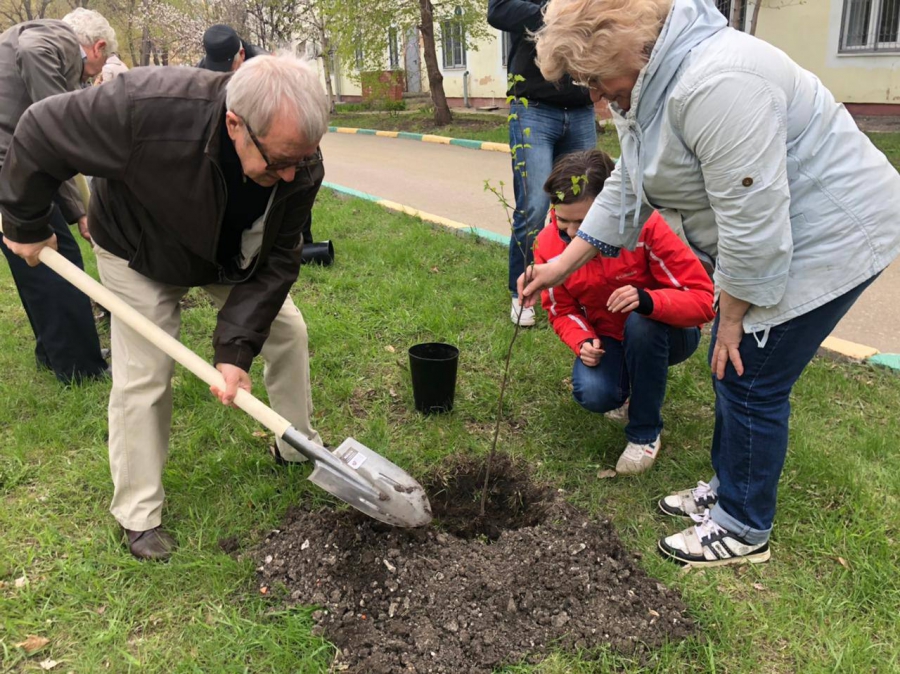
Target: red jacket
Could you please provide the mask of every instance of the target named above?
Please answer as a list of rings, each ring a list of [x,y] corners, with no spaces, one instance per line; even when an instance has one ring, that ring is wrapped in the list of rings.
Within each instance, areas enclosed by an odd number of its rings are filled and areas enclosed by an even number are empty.
[[[608,298],[615,289],[628,285],[647,291],[653,301],[653,310],[648,318],[681,328],[699,326],[713,319],[713,285],[702,265],[687,245],[682,242],[658,213],[654,213],[644,226],[634,251],[622,250],[617,258],[595,257],[575,272],[560,286],[542,292],[542,304],[556,333],[578,356],[583,341],[606,336],[622,341],[627,313],[611,313],[606,309]],[[551,212],[551,222],[538,234],[534,254],[536,263],[544,263],[560,255],[567,245],[560,236],[555,217]]]

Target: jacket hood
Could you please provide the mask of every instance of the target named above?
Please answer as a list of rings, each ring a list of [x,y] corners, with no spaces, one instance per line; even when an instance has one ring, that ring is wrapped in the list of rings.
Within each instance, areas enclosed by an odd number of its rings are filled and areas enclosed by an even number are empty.
[[[619,106],[611,105],[622,144],[622,152],[618,166],[624,183],[631,180],[634,197],[634,228],[640,229],[641,206],[643,199],[644,150],[644,127],[650,126],[664,104],[675,83],[683,63],[693,49],[716,33],[727,28],[727,21],[709,0],[674,0],[669,14],[651,53],[650,59],[640,73],[632,93],[630,110],[623,114]],[[620,235],[625,231],[627,207],[625,189],[622,189],[620,205]]]
[[[685,59],[696,46],[728,26],[727,20],[709,0],[674,0],[669,14],[647,64],[641,72],[632,95],[632,108],[639,124],[652,117],[662,104]]]

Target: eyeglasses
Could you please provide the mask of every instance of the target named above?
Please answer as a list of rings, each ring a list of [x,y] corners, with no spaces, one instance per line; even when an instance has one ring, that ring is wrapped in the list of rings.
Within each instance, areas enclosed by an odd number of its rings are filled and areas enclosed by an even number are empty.
[[[593,77],[588,77],[583,79],[573,79],[573,84],[576,86],[597,90],[600,84],[599,78]]]
[[[292,160],[287,160],[276,162],[272,162],[266,154],[258,138],[247,121],[242,118],[240,118],[246,129],[250,138],[260,155],[266,163],[266,170],[270,172],[277,172],[292,169],[301,169],[321,164],[323,160],[321,149],[317,147],[316,152],[298,161]]]

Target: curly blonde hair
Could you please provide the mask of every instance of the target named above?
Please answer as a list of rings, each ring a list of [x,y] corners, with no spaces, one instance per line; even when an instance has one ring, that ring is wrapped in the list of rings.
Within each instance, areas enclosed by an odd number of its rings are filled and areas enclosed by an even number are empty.
[[[545,79],[555,82],[567,74],[580,81],[595,79],[604,80],[638,72],[646,63],[669,13],[673,0],[552,0],[545,8],[544,25],[535,35],[538,64]]]

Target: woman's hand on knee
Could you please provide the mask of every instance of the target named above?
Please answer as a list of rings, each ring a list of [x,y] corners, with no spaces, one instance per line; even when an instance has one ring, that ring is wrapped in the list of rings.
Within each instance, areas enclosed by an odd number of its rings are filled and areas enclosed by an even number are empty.
[[[601,347],[601,342],[599,338],[595,338],[582,343],[580,351],[580,359],[585,366],[594,367],[598,365],[602,356],[605,352]]]
[[[730,321],[720,316],[712,359],[711,368],[718,380],[722,380],[725,375],[726,368],[729,362],[732,364],[738,376],[743,376],[744,370],[739,349],[744,333],[742,321]]]

